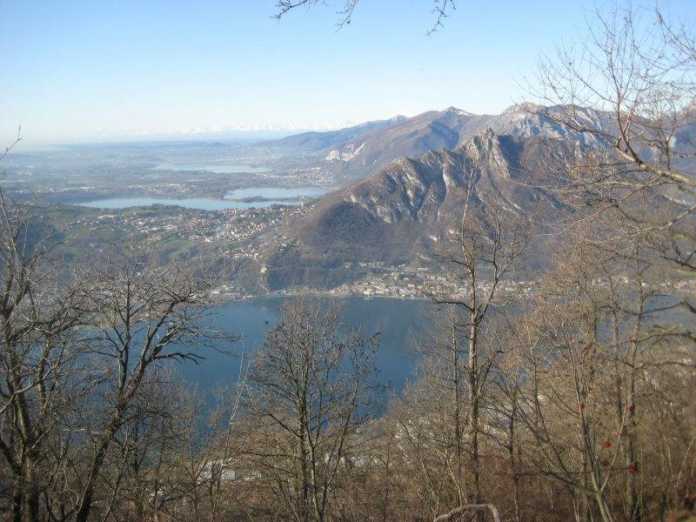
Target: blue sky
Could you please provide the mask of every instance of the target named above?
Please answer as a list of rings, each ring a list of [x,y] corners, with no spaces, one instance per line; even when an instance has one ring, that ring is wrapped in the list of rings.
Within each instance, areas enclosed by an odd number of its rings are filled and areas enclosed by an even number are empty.
[[[59,143],[209,134],[234,129],[322,129],[453,105],[474,112],[497,112],[529,96],[523,87],[526,78],[532,76],[541,53],[552,53],[557,44],[583,38],[587,19],[598,2],[555,0],[458,0],[458,9],[447,19],[445,28],[430,37],[425,34],[432,23],[432,0],[362,0],[351,25],[336,31],[340,0],[326,0],[325,6],[295,11],[279,22],[273,18],[275,0],[180,1],[176,0],[100,0],[96,1],[0,0],[0,140],[8,141],[20,123],[28,143]],[[696,19],[696,1],[674,0],[662,2],[681,17]]]

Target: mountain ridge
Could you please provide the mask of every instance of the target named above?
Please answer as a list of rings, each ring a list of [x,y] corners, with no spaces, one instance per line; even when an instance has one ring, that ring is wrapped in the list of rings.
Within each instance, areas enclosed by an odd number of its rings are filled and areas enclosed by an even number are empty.
[[[499,134],[508,134],[515,137],[527,137],[541,135],[567,138],[572,133],[572,139],[585,143],[593,138],[560,125],[552,116],[564,109],[560,107],[544,107],[528,103],[521,103],[509,107],[499,114],[476,114],[454,107],[438,110],[427,111],[412,117],[399,116],[386,120],[374,121],[334,131],[302,133],[269,143],[282,147],[295,147],[307,153],[315,154],[319,163],[336,172],[337,178],[349,181],[368,177],[400,157],[417,158],[430,151],[444,149],[453,150],[463,145],[469,140],[489,128]],[[608,115],[599,111],[578,107],[577,111],[579,118],[603,125],[608,124]]]
[[[615,125],[608,113],[590,108],[517,104],[498,115],[473,115],[455,108],[429,112],[364,132],[359,139],[345,142],[351,154],[337,161],[362,168],[362,173],[342,188],[321,198],[309,211],[285,224],[281,234],[283,242],[265,251],[262,261],[265,287],[273,291],[295,286],[333,288],[366,276],[366,266],[398,272],[400,268],[446,272],[439,262],[443,246],[455,240],[465,204],[469,214],[486,230],[491,209],[506,213],[508,219],[522,219],[533,239],[522,271],[531,276],[548,266],[560,226],[577,217],[578,207],[563,202],[559,190],[567,186],[570,168],[598,152],[611,154],[615,143],[610,139]],[[374,164],[385,163],[369,175],[365,160],[372,147]],[[693,143],[693,128],[687,128],[676,142]],[[679,202],[679,194],[663,194],[658,190],[653,196]],[[422,147],[426,150],[417,156],[400,153],[400,146],[412,151]],[[596,133],[583,132],[582,127],[602,130]],[[572,115],[573,123],[563,124],[568,114]]]
[[[540,231],[546,224],[566,217],[572,211],[557,199],[550,188],[563,182],[552,174],[551,164],[568,162],[578,154],[575,144],[567,140],[544,136],[521,136],[501,135],[488,128],[453,150],[428,151],[419,158],[401,158],[392,162],[375,174],[322,198],[311,212],[286,226],[286,245],[268,254],[265,271],[267,287],[278,290],[290,286],[334,287],[361,275],[349,269],[357,263],[379,263],[390,266],[414,264],[426,259],[433,263],[439,249],[455,236],[463,207],[467,201],[476,219],[484,220],[486,212],[494,205],[513,218],[542,216],[534,226]],[[546,249],[538,244],[539,257],[533,263],[541,263]]]

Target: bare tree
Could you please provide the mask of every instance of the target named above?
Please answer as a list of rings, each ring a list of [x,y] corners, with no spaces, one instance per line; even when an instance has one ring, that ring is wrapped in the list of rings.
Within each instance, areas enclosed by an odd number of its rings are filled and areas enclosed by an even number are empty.
[[[77,480],[78,494],[75,509],[75,521],[86,522],[94,504],[98,481],[110,449],[117,439],[119,433],[136,412],[137,400],[148,378],[163,362],[179,360],[197,361],[203,358],[201,351],[210,335],[200,323],[206,305],[207,284],[185,270],[153,268],[128,258],[122,262],[106,262],[86,279],[91,283],[82,288],[82,303],[91,328],[85,332],[84,342],[89,348],[89,372],[94,378],[87,384],[96,398],[91,420],[83,418],[81,424],[89,426],[89,452],[85,458],[83,475]]]
[[[620,443],[609,441],[626,468],[635,469],[625,477],[623,510],[628,521],[646,518],[646,497],[637,476],[637,457],[646,451],[640,436],[641,407],[649,408],[652,403],[639,401],[643,372],[650,370],[654,379],[668,366],[677,377],[679,360],[694,362],[688,351],[694,341],[693,318],[675,321],[673,317],[696,312],[691,294],[680,289],[694,275],[696,248],[696,160],[694,141],[696,126],[696,49],[692,29],[669,20],[659,9],[648,11],[618,7],[613,12],[596,14],[591,40],[578,50],[562,50],[556,58],[544,61],[540,69],[541,98],[554,107],[541,109],[547,116],[590,139],[598,146],[569,171],[576,189],[601,205],[592,218],[606,226],[602,239],[585,237],[583,250],[593,253],[584,268],[588,302],[594,302],[590,316],[612,333],[609,340],[576,332],[578,339],[590,336],[587,345],[612,359],[614,399]],[[592,469],[596,459],[588,443],[584,459],[604,495],[609,483],[600,481],[601,469]],[[607,506],[600,506],[606,521],[616,516]],[[601,288],[588,281],[603,281]],[[593,365],[589,375],[599,375]],[[579,356],[573,360],[588,361]]]
[[[493,325],[498,320],[491,315],[478,330],[479,391],[477,397],[472,397],[471,388],[468,331],[469,313],[465,308],[450,304],[434,308],[426,335],[417,344],[421,357],[415,382],[408,386],[388,417],[397,424],[400,443],[404,456],[400,461],[408,470],[407,475],[418,485],[421,507],[431,517],[436,517],[454,506],[465,507],[473,504],[472,497],[476,495],[476,460],[479,464],[479,484],[482,493],[485,489],[490,496],[491,490],[486,484],[494,472],[486,466],[484,455],[494,448],[486,443],[498,423],[494,415],[500,408],[494,402],[493,390],[488,381],[494,370],[494,364],[501,355],[504,345]],[[479,419],[476,437],[472,431],[472,404],[477,400]],[[498,310],[495,315],[503,314]]]
[[[366,421],[374,372],[373,355],[376,346],[374,338],[365,338],[355,334],[342,335],[336,310],[322,310],[319,304],[299,301],[286,305],[283,310],[280,324],[270,332],[254,366],[249,373],[250,392],[248,411],[254,429],[249,451],[258,472],[271,478],[276,493],[282,501],[284,516],[300,521],[324,521],[330,519],[332,497],[339,486],[342,472],[351,458],[360,458],[353,446],[360,429]]]
[[[6,476],[3,481],[10,489],[12,518],[15,522],[41,520],[88,520],[102,479],[113,476],[111,501],[105,502],[107,517],[125,472],[137,472],[143,465],[134,449],[138,430],[156,414],[145,396],[152,388],[163,363],[170,360],[200,360],[199,350],[212,333],[202,330],[198,322],[205,310],[208,285],[192,272],[175,268],[157,269],[137,261],[138,256],[103,261],[76,277],[66,278],[66,271],[59,271],[61,260],[54,255],[56,243],[53,227],[39,207],[16,204],[0,191],[0,277],[3,283],[0,298],[0,329],[3,333],[0,360],[0,468]],[[20,134],[1,156],[0,160],[22,139]],[[114,458],[110,448],[119,447],[120,458]],[[195,343],[199,346],[187,348],[180,343]]]
[[[547,116],[601,145],[571,169],[570,174],[577,187],[607,208],[618,210],[634,227],[623,227],[632,234],[640,234],[651,240],[655,255],[669,261],[674,269],[693,271],[696,240],[693,231],[696,208],[696,49],[692,32],[671,22],[658,10],[651,13],[619,7],[608,14],[598,13],[590,30],[593,38],[579,50],[562,50],[557,57],[544,61],[540,68],[540,99],[553,106],[540,110]]]
[[[656,469],[647,469],[661,459],[647,458],[652,442],[649,410],[669,407],[653,390],[665,372],[680,380],[681,366],[694,363],[681,334],[682,328],[670,316],[680,305],[661,291],[661,265],[648,262],[640,251],[644,244],[637,239],[617,241],[613,231],[622,224],[619,217],[605,215],[606,222],[595,222],[593,226],[576,232],[564,245],[555,270],[549,274],[534,303],[530,317],[521,321],[520,333],[523,379],[506,392],[516,398],[518,421],[529,435],[527,461],[541,473],[567,487],[572,494],[576,520],[641,520],[655,518],[655,490],[667,491],[672,489]],[[687,438],[686,444],[671,442],[669,451],[688,455],[690,443]]]
[[[28,209],[14,204],[0,191],[0,276],[2,287],[0,298],[0,328],[2,332],[2,345],[0,351],[0,448],[12,486],[12,504],[13,520],[39,520],[41,496],[46,492],[47,482],[60,464],[49,458],[48,445],[61,425],[61,414],[71,400],[69,382],[74,376],[74,363],[78,352],[73,343],[76,330],[82,319],[75,306],[79,299],[75,286],[60,287],[48,264],[49,245],[42,241],[42,227],[39,219],[32,221]]]
[[[454,505],[460,505],[467,502],[467,472],[470,462],[468,440],[469,424],[467,364],[467,343],[461,330],[466,318],[462,311],[451,305],[444,305],[431,310],[427,329],[417,343],[416,349],[421,356],[415,381],[407,386],[401,397],[395,400],[390,412],[389,421],[395,424],[402,456],[401,463],[409,469],[408,473],[416,486],[422,509],[433,517]]]
[[[444,26],[445,19],[456,9],[456,0],[432,0],[432,10],[435,18],[433,24],[427,34],[431,34]],[[308,8],[324,2],[320,0],[278,0],[276,4],[276,12],[275,17],[279,19],[283,17],[291,11],[301,7]],[[338,12],[339,18],[338,24],[339,28],[351,23],[354,12],[361,0],[343,0],[344,3]]]
[[[462,220],[458,248],[449,259],[455,267],[463,286],[461,295],[434,298],[438,303],[452,305],[460,310],[464,319],[457,327],[455,334],[462,336],[467,357],[465,371],[468,387],[468,432],[470,451],[470,465],[473,476],[472,492],[467,502],[474,504],[482,504],[480,447],[479,440],[481,432],[481,413],[484,391],[490,371],[498,350],[494,348],[484,355],[483,351],[486,324],[494,310],[495,300],[499,299],[503,284],[512,274],[524,251],[527,241],[523,220],[513,212],[504,210],[493,203],[482,205],[478,199],[475,188],[470,182]]]
[[[321,2],[318,0],[278,0],[276,5],[277,11],[275,17],[279,19],[281,18],[291,11],[301,7],[311,7]],[[345,0],[344,4],[338,12],[339,17],[338,26],[341,27],[351,23],[353,13],[357,6],[360,0]]]

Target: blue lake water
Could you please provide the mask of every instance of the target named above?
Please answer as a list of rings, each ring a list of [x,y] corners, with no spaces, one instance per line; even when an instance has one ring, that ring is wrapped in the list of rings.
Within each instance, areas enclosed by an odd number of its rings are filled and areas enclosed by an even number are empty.
[[[369,298],[352,297],[325,299],[326,303],[335,303],[340,306],[344,327],[356,329],[365,336],[379,334],[379,346],[375,360],[379,381],[386,389],[379,402],[382,407],[386,406],[389,395],[401,392],[406,384],[416,377],[420,357],[416,349],[416,341],[427,338],[426,332],[438,310],[437,306],[426,300],[404,300],[384,298]],[[177,372],[191,388],[195,388],[211,403],[215,391],[233,386],[239,380],[241,360],[251,361],[262,343],[267,332],[276,325],[279,319],[283,298],[259,298],[227,303],[215,307],[205,322],[213,329],[242,337],[234,343],[216,343],[215,347],[193,348],[205,358],[198,364],[187,362],[177,364]],[[693,315],[683,310],[670,310],[660,315],[663,321],[686,325],[693,321]],[[661,308],[674,302],[662,298],[654,303]]]
[[[299,205],[306,198],[314,198],[326,193],[327,189],[320,187],[298,187],[294,188],[272,187],[254,187],[231,191],[226,194],[225,199],[201,198],[169,198],[147,197],[130,197],[108,198],[78,203],[81,206],[104,209],[118,209],[158,205],[178,206],[185,208],[212,211],[236,208],[242,209],[251,208],[265,208],[275,205]],[[253,201],[241,201],[249,198],[259,198]]]
[[[414,348],[413,339],[418,337],[431,304],[424,300],[368,299],[355,297],[331,300],[340,305],[344,327],[356,329],[366,336],[379,334],[379,348],[376,355],[379,382],[390,391],[398,392],[414,374],[419,358]],[[208,320],[212,329],[242,336],[238,342],[217,346],[223,350],[202,349],[201,353],[206,358],[197,365],[183,362],[179,367],[179,372],[187,383],[195,386],[205,395],[219,388],[233,385],[238,379],[242,355],[249,361],[263,341],[265,335],[278,321],[283,298],[260,298],[251,300],[228,303],[215,308]]]
[[[328,189],[321,187],[315,187],[308,186],[304,187],[295,187],[291,188],[279,187],[255,187],[239,189],[228,192],[224,198],[234,200],[250,198],[279,199],[296,199],[318,197],[326,193]]]
[[[285,205],[290,205],[294,203],[287,201],[266,200],[250,202],[223,199],[203,198],[180,198],[182,199],[168,198],[136,197],[125,197],[121,198],[110,198],[102,199],[81,203],[78,205],[92,208],[109,209],[120,209],[134,207],[140,207],[158,205],[176,206],[185,208],[211,211],[222,210],[234,208],[263,208],[278,204]]]

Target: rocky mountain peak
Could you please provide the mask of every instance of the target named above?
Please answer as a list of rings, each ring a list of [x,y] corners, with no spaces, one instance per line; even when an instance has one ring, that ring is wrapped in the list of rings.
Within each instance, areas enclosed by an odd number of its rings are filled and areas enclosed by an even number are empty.
[[[509,176],[509,161],[504,151],[500,136],[490,128],[486,128],[483,132],[473,137],[459,148],[457,152],[464,155],[480,168],[494,169],[497,173],[505,176]]]
[[[511,105],[503,111],[503,114],[522,113],[530,114],[534,114],[539,112],[545,108],[540,105],[530,102],[522,102],[520,103]]]

